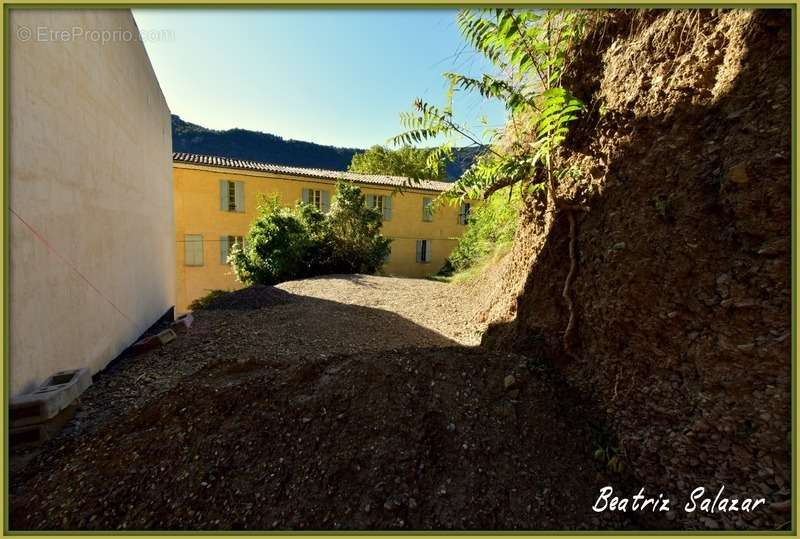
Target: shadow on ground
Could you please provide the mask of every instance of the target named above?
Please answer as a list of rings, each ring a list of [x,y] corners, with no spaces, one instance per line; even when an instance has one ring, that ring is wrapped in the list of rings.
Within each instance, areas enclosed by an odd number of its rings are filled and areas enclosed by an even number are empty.
[[[538,361],[516,355],[458,346],[443,336],[387,311],[303,297],[266,287],[231,294],[237,308],[200,311],[190,332],[162,349],[116,364],[114,372],[102,374],[85,395],[85,413],[75,425],[24,463],[12,464],[11,529],[556,529],[632,527],[638,523],[594,514],[590,509],[600,487],[615,481],[591,458],[598,431],[589,424],[586,410],[559,378]],[[241,308],[247,295],[250,299],[257,308]]]

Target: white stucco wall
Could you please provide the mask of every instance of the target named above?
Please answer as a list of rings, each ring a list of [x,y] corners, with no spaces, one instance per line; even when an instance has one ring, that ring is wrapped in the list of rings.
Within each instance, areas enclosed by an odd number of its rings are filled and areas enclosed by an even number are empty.
[[[54,371],[87,366],[96,373],[174,304],[174,231],[170,113],[143,45],[137,40],[127,40],[124,31],[137,32],[130,10],[10,10],[10,208],[33,227],[63,259],[49,250],[12,212],[10,216],[10,394],[28,391]],[[117,31],[118,38],[102,43],[92,31]],[[51,30],[65,30],[70,36],[52,34]],[[83,274],[96,290],[76,273]]]

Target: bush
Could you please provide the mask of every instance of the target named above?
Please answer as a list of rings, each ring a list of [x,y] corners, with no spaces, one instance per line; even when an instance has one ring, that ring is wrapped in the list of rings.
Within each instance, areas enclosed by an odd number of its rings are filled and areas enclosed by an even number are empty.
[[[210,291],[205,296],[195,299],[189,306],[189,310],[194,311],[208,308],[211,305],[220,298],[229,294],[229,292],[224,290],[215,289]]]
[[[229,259],[240,282],[247,284],[274,284],[288,280],[332,273],[374,273],[380,268],[389,252],[389,241],[380,234],[382,218],[379,212],[366,207],[360,189],[347,182],[339,181],[329,214],[325,215],[313,206],[302,203],[293,208],[282,207],[277,196],[266,198],[259,206],[259,214],[251,226],[243,248],[237,245],[232,249]]]
[[[503,249],[512,243],[516,230],[520,201],[520,197],[515,194],[509,197],[509,187],[495,193],[482,205],[476,208],[472,212],[467,226],[455,249],[451,254],[446,265],[450,271],[461,272],[475,265],[498,250]]]

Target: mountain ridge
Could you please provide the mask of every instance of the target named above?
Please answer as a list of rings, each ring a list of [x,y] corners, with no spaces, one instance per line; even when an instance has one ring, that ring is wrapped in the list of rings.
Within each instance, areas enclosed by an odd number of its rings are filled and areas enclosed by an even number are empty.
[[[354,155],[365,151],[365,149],[333,146],[299,140],[287,139],[270,133],[236,128],[221,130],[215,130],[183,120],[179,115],[171,114],[173,151],[216,156],[255,161],[279,165],[346,171]],[[455,159],[446,165],[447,181],[456,181],[471,164],[476,153],[475,148],[458,148],[454,150]]]

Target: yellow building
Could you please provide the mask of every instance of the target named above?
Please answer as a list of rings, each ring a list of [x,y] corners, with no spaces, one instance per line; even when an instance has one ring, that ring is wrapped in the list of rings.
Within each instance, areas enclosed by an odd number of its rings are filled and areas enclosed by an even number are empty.
[[[336,179],[342,178],[355,182],[366,196],[368,204],[381,210],[384,216],[383,234],[392,240],[391,253],[383,269],[384,274],[411,277],[422,277],[434,274],[440,270],[463,232],[470,205],[441,206],[433,210],[429,206],[436,197],[452,185],[444,182],[426,181],[412,188],[396,189],[404,185],[405,178],[283,166],[228,158],[181,153],[174,153],[173,159],[176,248],[176,310],[187,311],[189,303],[215,289],[233,290],[241,287],[226,260],[229,247],[246,236],[252,221],[256,218],[259,195],[278,195],[283,205],[292,206],[301,201],[312,203],[325,211],[334,195]]]

